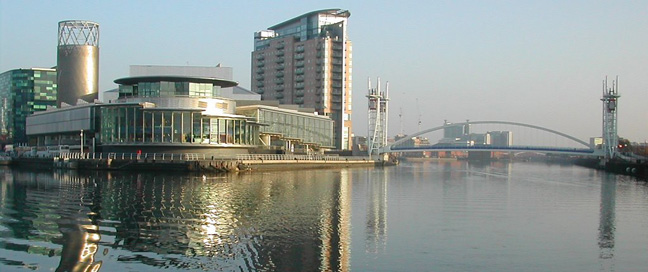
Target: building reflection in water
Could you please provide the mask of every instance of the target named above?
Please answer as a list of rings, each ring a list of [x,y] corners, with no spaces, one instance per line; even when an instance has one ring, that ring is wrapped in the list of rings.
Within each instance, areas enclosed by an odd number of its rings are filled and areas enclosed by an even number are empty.
[[[366,229],[365,248],[366,252],[375,253],[382,251],[384,251],[387,245],[387,177],[391,169],[385,168],[378,171],[373,170],[375,169],[368,169],[366,173],[367,181],[367,202]]]
[[[600,251],[599,258],[604,260],[609,258],[609,261],[613,261],[614,257],[615,237],[615,212],[616,194],[617,178],[616,174],[604,173],[601,184],[600,217],[599,228],[598,243]]]
[[[366,252],[377,253],[386,250],[387,228],[387,178],[391,169],[385,168],[378,171],[371,169],[366,170],[367,185],[367,200],[366,229],[365,248]]]
[[[63,172],[39,174],[23,172],[13,172],[14,183],[2,183],[2,195],[11,194],[1,202],[11,199],[10,205],[16,212],[14,216],[15,224],[2,224],[11,228],[13,238],[23,239],[28,244],[38,241],[50,242],[51,246],[39,249],[17,249],[4,245],[2,250],[19,250],[34,254],[61,258],[56,271],[96,271],[102,267],[111,271],[111,262],[133,263],[163,268],[173,267],[194,270],[212,270],[216,269],[248,271],[348,271],[350,264],[350,209],[351,177],[349,171],[344,170],[298,171],[205,177],[193,175],[119,173],[85,173]]]
[[[57,213],[59,217],[56,222],[61,235],[58,242],[62,244],[60,264],[55,271],[98,271],[102,265],[102,261],[95,262],[95,255],[99,247],[98,244],[101,238],[99,232],[97,211],[101,210],[100,209],[101,194],[94,180],[86,176],[80,176],[73,172],[54,172],[53,180],[58,181],[67,188],[77,188],[74,190],[63,190],[55,191],[58,195],[61,201]],[[83,192],[81,195],[76,192]]]
[[[45,173],[13,171],[11,177],[3,183],[2,190],[3,208],[14,211],[8,214],[12,219],[11,223],[4,224],[11,232],[13,238],[29,241],[11,245],[4,242],[2,247],[7,250],[13,250],[50,257],[60,256],[60,261],[54,271],[98,271],[102,265],[102,261],[95,261],[95,256],[100,238],[96,213],[92,211],[95,201],[94,191],[86,188],[95,188],[94,184],[90,179],[76,175],[71,175],[49,172]],[[26,260],[19,263],[30,263]]]

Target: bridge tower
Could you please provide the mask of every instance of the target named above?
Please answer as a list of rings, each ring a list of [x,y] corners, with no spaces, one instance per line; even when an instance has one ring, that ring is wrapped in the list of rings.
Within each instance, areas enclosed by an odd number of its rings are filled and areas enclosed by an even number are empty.
[[[388,112],[388,96],[389,82],[386,83],[386,87],[383,92],[380,88],[380,77],[377,80],[377,88],[372,88],[370,78],[368,81],[368,95],[366,96],[368,99],[368,135],[367,139],[368,143],[368,155],[377,154],[379,149],[387,145]]]
[[[614,158],[617,151],[618,140],[617,121],[618,98],[621,96],[618,93],[618,77],[612,83],[609,87],[607,77],[603,82],[603,97],[600,99],[603,103],[603,149],[605,153],[605,159],[610,159]]]

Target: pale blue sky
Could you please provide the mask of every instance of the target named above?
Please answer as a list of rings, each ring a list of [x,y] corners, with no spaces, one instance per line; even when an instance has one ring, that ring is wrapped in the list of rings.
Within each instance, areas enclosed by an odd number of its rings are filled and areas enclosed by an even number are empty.
[[[642,143],[648,139],[648,1],[132,1],[0,1],[0,72],[17,68],[56,66],[57,22],[64,20],[91,20],[100,24],[100,90],[115,88],[114,79],[127,76],[130,64],[213,66],[219,63],[234,68],[234,79],[246,88],[250,87],[250,57],[253,46],[253,33],[310,11],[329,8],[350,9],[349,36],[353,43],[353,130],[356,135],[366,135],[366,98],[367,78],[379,76],[390,83],[390,136],[399,132],[398,112],[402,109],[404,133],[413,133],[417,128],[418,115],[422,115],[422,127],[436,127],[446,119],[453,122],[472,120],[502,120],[528,123],[547,127],[584,139],[601,135],[601,81],[607,76],[620,76],[619,135]]]

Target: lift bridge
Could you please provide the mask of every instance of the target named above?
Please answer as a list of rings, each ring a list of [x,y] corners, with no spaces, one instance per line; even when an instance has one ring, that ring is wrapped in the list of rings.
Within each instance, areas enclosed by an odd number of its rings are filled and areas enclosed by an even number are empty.
[[[603,150],[590,143],[558,131],[538,126],[522,123],[503,121],[468,121],[461,123],[444,123],[444,125],[420,131],[403,138],[383,147],[380,153],[413,152],[465,151],[469,152],[480,151],[521,153],[521,152],[592,156],[604,156]],[[443,136],[434,144],[418,144],[412,139],[421,139],[421,135],[437,132],[443,132]],[[479,133],[474,132],[477,126],[491,127],[495,126],[499,127],[503,126],[510,127],[505,130],[490,130]],[[522,133],[533,136],[524,136],[528,139],[517,139],[513,142],[513,137],[522,134],[513,131],[519,131],[519,127],[530,131]],[[552,136],[560,140],[548,139],[547,135]],[[515,142],[523,142],[526,144],[512,144]],[[452,134],[456,131],[463,132]]]
[[[488,152],[529,153],[556,154],[600,157],[606,160],[623,157],[617,150],[618,139],[617,130],[618,88],[618,76],[609,88],[607,78],[603,82],[603,95],[601,99],[603,103],[603,126],[602,137],[594,137],[585,141],[565,133],[545,127],[518,122],[502,121],[469,121],[458,123],[445,122],[440,126],[422,130],[403,137],[389,144],[385,139],[387,128],[386,114],[388,110],[387,90],[373,89],[369,86],[369,135],[368,140],[369,154],[374,155],[390,153],[431,152],[473,152],[477,151]]]

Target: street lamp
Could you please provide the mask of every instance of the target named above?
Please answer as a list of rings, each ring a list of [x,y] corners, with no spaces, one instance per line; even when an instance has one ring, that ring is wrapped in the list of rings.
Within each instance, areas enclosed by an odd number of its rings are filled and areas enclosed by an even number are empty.
[[[84,148],[84,144],[83,131],[81,128],[80,135],[80,144],[81,148],[80,149],[80,153],[83,154],[84,150],[83,150]]]

